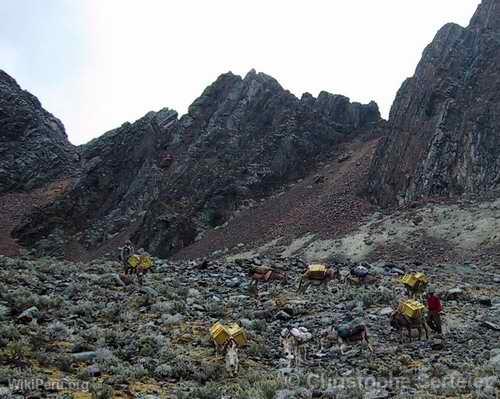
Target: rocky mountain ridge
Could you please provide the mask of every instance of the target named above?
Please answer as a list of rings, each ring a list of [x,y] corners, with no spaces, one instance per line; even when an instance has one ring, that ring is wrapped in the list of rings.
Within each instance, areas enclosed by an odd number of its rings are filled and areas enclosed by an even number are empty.
[[[179,118],[176,112],[168,109],[149,113],[135,123],[128,123],[76,149],[63,143],[58,147],[64,150],[46,180],[70,175],[69,182],[53,201],[43,201],[20,222],[12,233],[19,243],[41,254],[50,254],[78,259],[103,255],[130,238],[138,245],[159,256],[167,257],[180,252],[202,254],[202,248],[211,253],[226,246],[247,245],[250,238],[269,239],[321,233],[329,240],[333,234],[342,234],[366,221],[360,219],[377,206],[411,205],[415,201],[425,202],[432,198],[455,198],[464,195],[490,195],[499,189],[500,175],[499,141],[500,77],[497,66],[500,60],[500,0],[483,0],[467,29],[451,23],[444,26],[425,50],[414,76],[404,82],[395,100],[387,123],[381,119],[376,103],[363,104],[353,103],[346,97],[322,92],[316,98],[307,93],[298,98],[283,88],[274,78],[252,70],[244,78],[228,72],[222,75],[195,100],[186,114]],[[241,212],[273,198],[262,212]],[[65,154],[75,153],[79,159],[71,164]],[[219,231],[230,223],[231,236]],[[38,159],[28,148],[26,159]],[[258,220],[248,219],[251,214],[267,218]],[[16,187],[21,188],[28,179],[23,177]],[[346,166],[339,163],[346,159],[352,159]],[[379,136],[383,138],[372,155]],[[8,161],[8,169],[19,163]],[[360,151],[353,158],[351,150]]]
[[[133,124],[128,123],[79,148],[82,160],[81,173],[64,196],[47,207],[39,209],[27,217],[14,233],[24,245],[37,248],[38,252],[77,257],[89,252],[103,251],[130,237],[139,245],[158,255],[167,256],[190,244],[204,231],[225,223],[231,215],[245,200],[267,196],[285,183],[304,177],[321,159],[328,159],[339,145],[361,134],[378,129],[381,120],[377,105],[373,102],[367,105],[352,103],[347,97],[322,92],[317,99],[307,93],[299,99],[281,87],[276,80],[262,73],[251,71],[243,78],[229,73],[220,76],[190,107],[188,113],[179,119],[174,111],[166,109],[156,113],[150,113]]]
[[[37,98],[20,87],[15,80],[0,69],[0,193],[23,190],[31,190],[48,184],[65,176],[71,175],[78,169],[79,157],[75,146],[71,145],[67,138],[63,123],[44,109]]]
[[[399,91],[390,113],[387,138],[374,158],[370,179],[369,192],[379,204],[385,205],[400,202],[410,202],[423,197],[460,195],[464,193],[486,193],[499,188],[500,178],[500,158],[497,151],[500,144],[500,75],[498,69],[500,58],[500,0],[483,0],[467,29],[454,24],[448,24],[439,31],[433,41],[426,49],[413,77],[406,80]]]

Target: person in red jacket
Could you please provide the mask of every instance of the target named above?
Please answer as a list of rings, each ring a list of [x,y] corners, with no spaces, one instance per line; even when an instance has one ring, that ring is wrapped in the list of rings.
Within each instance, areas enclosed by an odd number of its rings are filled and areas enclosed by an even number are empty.
[[[442,334],[441,314],[443,307],[440,300],[438,296],[435,295],[434,290],[428,290],[427,301],[428,315],[427,319],[427,323],[433,330],[439,334]]]

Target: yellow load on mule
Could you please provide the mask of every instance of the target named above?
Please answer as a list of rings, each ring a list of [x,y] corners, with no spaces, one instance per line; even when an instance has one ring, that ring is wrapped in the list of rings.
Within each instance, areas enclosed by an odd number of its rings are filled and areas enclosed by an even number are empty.
[[[398,309],[402,314],[411,319],[415,319],[422,316],[425,306],[419,302],[414,300],[408,300],[401,302]]]
[[[233,324],[226,326],[219,322],[217,322],[210,328],[210,332],[211,336],[217,347],[223,347],[232,339],[236,342],[239,347],[245,346],[247,342],[246,334],[242,328],[237,324]]]
[[[133,255],[129,257],[127,262],[131,267],[135,269],[140,263],[140,256],[138,255]]]
[[[228,327],[228,331],[231,338],[235,340],[235,341],[239,347],[242,347],[246,345],[247,341],[246,335],[243,329],[243,328],[236,324],[233,324]]]
[[[428,279],[424,273],[418,272],[419,273],[405,275],[399,280],[406,286],[412,288],[416,288],[419,286],[424,286],[428,284]]]
[[[152,267],[153,263],[153,262],[152,258],[148,256],[138,255],[133,255],[128,258],[128,264],[134,269],[138,267],[138,266],[143,269],[148,269]]]
[[[312,264],[308,266],[309,277],[312,279],[316,279],[320,280],[323,279],[325,274],[327,270],[327,266],[323,264]]]
[[[148,269],[152,267],[153,265],[153,261],[151,257],[147,256],[141,256],[140,267],[143,269]]]

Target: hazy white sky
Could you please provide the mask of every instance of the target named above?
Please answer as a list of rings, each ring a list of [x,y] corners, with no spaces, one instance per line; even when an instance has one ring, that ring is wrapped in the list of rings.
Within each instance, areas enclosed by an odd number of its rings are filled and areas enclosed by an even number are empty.
[[[222,73],[229,71],[242,75],[252,68],[275,77],[283,86],[298,96],[307,91],[316,96],[322,90],[345,95],[355,101],[366,102],[376,100],[386,118],[396,92],[405,78],[412,75],[423,50],[441,26],[452,21],[466,27],[480,0],[256,0],[250,1],[230,0],[1,0],[2,18],[0,29],[0,67],[13,76],[23,87],[39,97],[45,107],[64,122],[70,141],[81,144],[127,121],[135,120],[151,110],[170,107],[182,114],[203,89]]]

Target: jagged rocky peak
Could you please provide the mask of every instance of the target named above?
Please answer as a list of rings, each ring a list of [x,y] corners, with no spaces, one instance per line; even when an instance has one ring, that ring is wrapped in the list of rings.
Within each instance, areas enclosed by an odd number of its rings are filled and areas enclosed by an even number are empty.
[[[193,243],[200,234],[229,220],[245,200],[267,196],[287,183],[305,176],[321,160],[330,159],[340,144],[357,137],[371,128],[371,123],[379,117],[377,105],[351,103],[346,97],[324,94],[310,102],[300,100],[284,88],[272,77],[252,70],[243,78],[230,72],[219,76],[191,105],[187,114],[177,121],[177,113],[167,110],[149,114],[132,124],[128,123],[81,147],[85,173],[64,199],[28,217],[15,233],[21,243],[38,248],[41,254],[53,249],[46,247],[69,248],[96,253],[119,238],[132,237],[134,242],[155,254],[167,256]]]
[[[230,112],[238,105],[251,105],[258,98],[264,96],[269,96],[286,93],[285,91],[275,79],[263,73],[258,73],[253,69],[243,78],[230,72],[220,75],[214,82],[205,89],[201,96],[192,103],[188,110],[188,116],[194,118],[205,118],[213,116],[217,117]],[[219,113],[214,112],[219,109]]]
[[[365,124],[362,105],[350,103],[349,99],[339,96],[338,105],[322,104],[323,99],[310,102],[300,100],[284,88],[273,78],[265,74],[252,70],[243,78],[230,72],[222,75],[196,99],[185,116],[180,119],[182,143],[175,147],[175,159],[157,203],[169,205],[157,206],[147,215],[143,230],[151,233],[134,235],[136,241],[155,252],[166,256],[191,243],[205,230],[224,223],[245,199],[265,196],[285,183],[302,177],[321,159],[331,157],[339,144],[370,128],[369,124]],[[182,202],[185,206],[181,212],[178,206]]]
[[[28,190],[42,186],[59,178],[73,174],[78,166],[78,156],[75,147],[69,143],[63,124],[55,117],[43,109],[39,100],[34,96],[20,87],[15,80],[5,72],[0,70],[0,192]]]
[[[488,30],[486,29],[498,30],[500,27],[500,0],[483,0],[471,21],[470,28],[473,29]]]
[[[354,129],[374,127],[381,119],[378,105],[373,101],[368,104],[352,103],[349,98],[341,95],[335,95],[322,91],[317,98],[305,92],[300,100],[283,88],[277,80],[270,76],[252,69],[243,78],[230,72],[222,75],[204,91],[202,95],[192,104],[185,119],[201,119],[210,120],[229,117],[229,126],[235,126],[234,119],[239,118],[246,113],[275,113],[278,106],[282,111],[286,109],[304,113],[315,113],[326,119],[340,131],[350,131]]]
[[[500,47],[499,0],[485,0],[479,7],[469,26],[465,29],[455,24],[448,24],[440,30],[433,41],[425,50],[413,77],[406,80],[399,91],[390,113],[388,137],[378,150],[373,162],[370,178],[369,191],[378,203],[383,204],[412,201],[418,198],[432,196],[451,196],[466,193],[484,193],[500,188],[500,159],[498,150],[500,142]]]
[[[347,96],[331,94],[325,91],[321,91],[317,98],[312,97],[309,93],[305,93],[302,97],[302,101],[307,103],[329,118],[336,123],[354,129],[365,127],[374,126],[381,121],[381,117],[377,103],[372,101],[368,104],[363,104],[356,102],[352,102]]]

